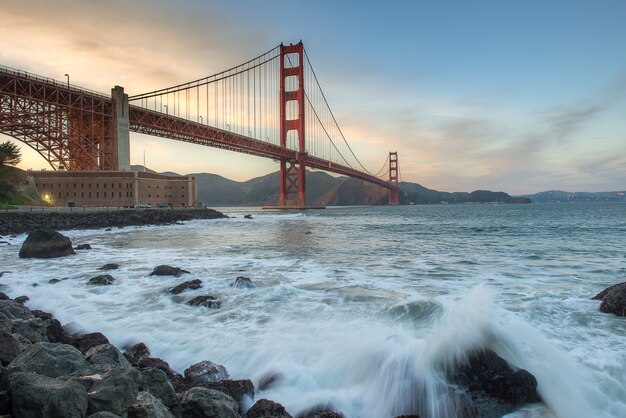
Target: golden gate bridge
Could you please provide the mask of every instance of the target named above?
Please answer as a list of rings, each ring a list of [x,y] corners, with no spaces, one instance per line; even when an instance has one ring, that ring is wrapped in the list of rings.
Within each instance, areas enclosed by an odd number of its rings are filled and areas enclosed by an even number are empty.
[[[280,45],[244,63],[207,77],[129,97],[120,86],[113,87],[111,96],[7,67],[0,67],[0,133],[13,137],[25,143],[44,157],[55,170],[82,171],[130,171],[129,150],[129,132],[135,132],[270,158],[280,163],[280,191],[277,208],[306,208],[306,168],[323,170],[355,178],[389,189],[389,204],[399,204],[399,169],[397,152],[390,152],[381,168],[376,172],[369,171],[354,153],[330,107],[304,47],[300,44]]]

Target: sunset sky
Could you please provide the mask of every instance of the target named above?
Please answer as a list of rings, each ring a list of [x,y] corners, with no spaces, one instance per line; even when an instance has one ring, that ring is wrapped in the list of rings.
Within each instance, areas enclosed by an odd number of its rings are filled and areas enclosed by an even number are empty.
[[[445,191],[502,190],[515,195],[545,190],[592,191],[624,190],[626,186],[626,0],[562,1],[279,1],[39,0],[0,0],[0,64],[60,80],[69,72],[72,84],[107,93],[115,85],[121,85],[131,95],[207,76],[246,61],[283,42],[294,43],[302,39],[333,110],[354,151],[370,170],[377,171],[389,151],[398,150],[403,179]],[[277,165],[270,160],[131,133],[131,164],[142,164],[144,150],[148,167],[158,171],[210,172],[241,181],[277,170]],[[19,141],[24,158],[21,168],[49,168],[47,161]]]

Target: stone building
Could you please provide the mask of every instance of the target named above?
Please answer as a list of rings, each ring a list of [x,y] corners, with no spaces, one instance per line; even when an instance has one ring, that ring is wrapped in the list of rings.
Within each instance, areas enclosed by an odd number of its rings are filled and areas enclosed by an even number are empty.
[[[154,207],[161,205],[182,206],[193,206],[197,204],[197,183],[195,177],[183,176],[165,176],[151,173],[132,171],[29,171],[34,178],[37,188],[43,199],[55,206],[95,206],[106,207],[150,205]]]

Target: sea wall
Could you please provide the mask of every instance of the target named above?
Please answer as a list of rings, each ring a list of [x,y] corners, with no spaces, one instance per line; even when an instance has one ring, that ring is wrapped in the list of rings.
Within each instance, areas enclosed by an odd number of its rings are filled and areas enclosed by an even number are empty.
[[[142,210],[80,211],[80,209],[70,212],[35,211],[31,212],[24,211],[12,212],[0,212],[0,235],[17,234],[31,231],[42,228],[59,230],[82,229],[90,229],[114,227],[169,224],[197,219],[213,219],[226,217],[225,215],[212,209],[202,208],[192,209],[160,209]]]

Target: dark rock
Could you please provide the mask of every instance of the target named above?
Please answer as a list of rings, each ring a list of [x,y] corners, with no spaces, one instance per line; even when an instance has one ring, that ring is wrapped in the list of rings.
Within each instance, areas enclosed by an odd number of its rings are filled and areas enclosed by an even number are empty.
[[[198,279],[195,279],[190,281],[186,281],[180,284],[173,288],[173,289],[169,292],[176,295],[181,293],[185,290],[189,289],[194,290],[198,289],[202,287],[202,281]]]
[[[6,273],[11,273],[11,271],[4,271],[0,272],[0,278]]]
[[[0,363],[4,366],[8,365],[21,351],[21,347],[13,336],[9,332],[5,331],[0,331]]]
[[[77,250],[90,250],[93,248],[89,245],[91,244],[80,244],[74,249]]]
[[[103,271],[111,270],[115,270],[119,268],[119,265],[114,263],[108,263],[97,269]]]
[[[247,418],[292,418],[290,414],[288,414],[284,407],[280,404],[276,402],[265,399],[260,399],[248,410],[246,414]]]
[[[141,376],[140,383],[140,391],[147,391],[157,398],[165,405],[172,408],[178,404],[178,398],[175,390],[164,371],[157,368],[148,368],[140,372]]]
[[[142,370],[150,368],[157,368],[163,371],[171,382],[177,392],[184,391],[187,387],[183,377],[172,369],[166,361],[162,359],[148,356],[144,356],[139,361],[136,366]]]
[[[132,404],[137,396],[140,376],[138,371],[132,368],[127,369],[123,368],[113,368],[103,375],[101,379],[94,382],[88,394],[88,410],[89,414],[103,411],[107,411],[119,415],[123,415]]]
[[[190,387],[202,382],[215,382],[230,378],[224,366],[216,364],[210,361],[203,361],[192,365],[184,371],[184,376],[186,381]]]
[[[297,418],[345,418],[345,416],[341,413],[334,411],[331,405],[322,404],[311,408],[298,415]],[[403,416],[404,418],[411,417],[417,417],[417,415],[413,415],[409,416]]]
[[[191,272],[179,268],[166,265],[159,265],[151,272],[149,276],[174,276],[178,277],[183,274],[187,274]]]
[[[202,306],[214,309],[217,309],[221,307],[221,301],[213,296],[207,295],[202,296],[198,296],[194,298],[187,302],[188,305],[195,306]]]
[[[244,380],[221,380],[217,382],[199,382],[194,386],[199,386],[211,389],[220,390],[238,402],[243,400],[244,396],[249,396],[252,400],[254,396],[254,386],[252,381],[246,379]]]
[[[99,365],[115,367],[131,368],[132,366],[120,351],[116,347],[111,344],[104,344],[93,347],[85,353],[85,357],[88,362],[94,365]]]
[[[87,412],[87,393],[83,386],[76,383],[51,378],[33,373],[26,372],[12,374],[9,378],[9,389],[11,394],[13,406],[13,413],[14,417],[31,418],[50,418],[85,417]]]
[[[220,391],[199,387],[195,387],[184,392],[181,398],[180,409],[182,417],[205,417],[209,418],[213,417],[226,418],[239,418],[237,402],[222,392]]]
[[[46,335],[49,342],[68,344],[72,344],[74,340],[65,330],[57,319],[51,319],[47,322]]]
[[[105,274],[106,275],[101,275],[94,277],[89,280],[88,285],[112,285],[115,280],[111,275]]]
[[[247,219],[253,219],[252,215],[251,214],[247,214],[242,218]]]
[[[0,293],[0,300],[10,300],[10,299],[5,293],[1,292]]]
[[[256,287],[256,284],[252,282],[250,278],[239,276],[239,278],[238,276],[233,284],[233,287],[238,288],[252,288]]]
[[[39,310],[31,310],[31,312],[35,317],[40,319],[44,321],[53,319],[53,315],[47,312]]]
[[[7,320],[11,321],[17,319],[26,319],[33,318],[34,316],[31,311],[27,308],[16,302],[12,300],[0,300],[0,315],[3,315]]]
[[[50,279],[48,283],[53,284],[55,284],[62,281],[61,279],[53,278],[54,279]]]
[[[595,300],[601,300],[600,311],[606,313],[612,313],[618,316],[626,316],[626,281],[609,287],[605,289],[593,298]]]
[[[109,344],[107,337],[102,334],[98,332],[94,332],[75,336],[73,338],[72,345],[80,350],[83,354],[88,352],[92,348],[99,345],[105,344]]]
[[[49,258],[60,257],[68,255],[75,254],[71,242],[69,238],[53,230],[39,229],[29,234],[22,246],[19,253],[19,257],[24,258]]]
[[[12,333],[13,338],[14,337],[20,348],[20,351],[23,351],[31,347],[33,344],[32,342],[20,334],[16,333]]]
[[[129,362],[133,365],[137,365],[142,358],[145,357],[150,356],[150,352],[148,348],[144,343],[140,342],[140,343],[134,345],[126,349],[124,355]]]
[[[284,375],[280,373],[271,372],[262,376],[259,381],[258,386],[259,390],[263,391],[271,388],[275,386],[278,382],[284,378]]]
[[[492,402],[481,400],[482,393],[495,400],[495,406],[501,416],[502,403],[509,406],[504,410],[510,412],[517,405],[524,403],[540,402],[541,400],[536,390],[537,382],[533,375],[523,369],[513,370],[506,361],[491,350],[485,349],[470,353],[466,362],[460,366],[451,380],[470,392],[472,398],[480,401],[475,405],[479,408],[479,413],[485,415],[484,409],[491,407]]]
[[[108,227],[110,228],[105,228],[104,231],[108,231],[106,232],[111,231],[112,231],[112,228]]]
[[[28,296],[23,295],[15,298],[14,301],[22,305],[26,302],[30,300]]]
[[[420,418],[419,415],[403,415],[395,417],[396,418]]]
[[[32,343],[35,343],[44,341],[48,341],[46,334],[47,332],[47,327],[44,321],[39,318],[33,317],[35,318],[23,319],[17,319],[13,321],[11,331],[14,333],[20,334]]]
[[[53,378],[68,375],[82,369],[88,368],[89,364],[84,358],[80,351],[70,345],[45,342],[40,342],[33,345],[21,353],[11,362],[7,368],[7,373],[20,372],[31,372],[46,376]]]
[[[9,392],[5,390],[1,390],[3,391],[0,391],[0,414],[4,415],[10,413],[12,409],[11,399],[8,393]]]
[[[128,418],[174,418],[174,417],[165,405],[158,399],[148,392],[139,392],[136,399],[128,409]]]
[[[107,411],[102,411],[104,412],[98,412],[94,414],[89,415],[87,418],[121,418],[120,416]]]

